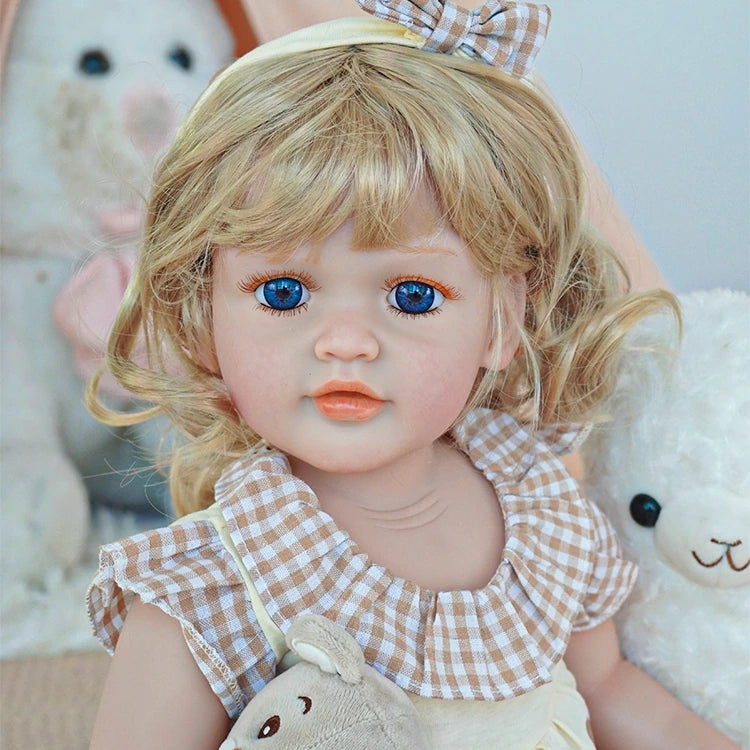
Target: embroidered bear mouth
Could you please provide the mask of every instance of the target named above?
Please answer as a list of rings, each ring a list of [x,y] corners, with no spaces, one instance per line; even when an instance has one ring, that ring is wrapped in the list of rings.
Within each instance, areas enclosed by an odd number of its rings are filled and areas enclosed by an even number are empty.
[[[732,554],[733,548],[740,546],[743,540],[737,540],[733,542],[724,541],[711,538],[711,542],[719,545],[723,545],[725,549],[717,559],[711,562],[704,562],[694,550],[691,551],[694,559],[702,566],[708,568],[716,567],[725,557],[731,569],[738,572],[744,571],[750,564],[750,558],[742,565],[737,565],[734,560]]]

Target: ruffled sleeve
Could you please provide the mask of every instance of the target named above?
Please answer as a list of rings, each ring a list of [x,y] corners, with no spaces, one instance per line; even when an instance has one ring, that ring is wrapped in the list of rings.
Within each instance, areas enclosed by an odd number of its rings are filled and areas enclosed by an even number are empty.
[[[114,651],[127,613],[135,597],[156,606],[180,623],[185,640],[196,662],[230,717],[236,717],[250,698],[272,678],[274,670],[274,655],[262,634],[236,564],[222,544],[211,522],[184,520],[176,525],[147,532],[104,546],[100,552],[100,567],[87,595],[88,613],[95,635],[110,653]]]
[[[616,613],[632,589],[637,576],[637,565],[623,559],[620,545],[612,525],[595,504],[582,497],[580,501],[592,526],[594,547],[591,554],[592,567],[582,604],[583,608],[573,623],[573,631],[593,628]],[[555,424],[544,426],[536,432],[537,436],[542,439],[551,452],[558,456],[563,456],[579,448],[590,433],[592,424]]]
[[[613,526],[595,504],[583,498],[582,501],[593,526],[594,548],[592,555],[592,566],[585,595],[582,602],[582,610],[573,623],[573,631],[586,630],[592,628],[614,615],[620,608],[632,589],[637,577],[637,565],[623,558],[621,548]]]
[[[615,614],[629,594],[637,578],[637,566],[623,558],[621,548],[613,526],[596,505],[580,495],[577,485],[571,480],[576,489],[570,491],[570,500],[581,507],[586,518],[591,543],[588,555],[589,560],[588,573],[578,615],[573,620],[571,630],[575,631],[593,628]],[[535,434],[554,456],[564,456],[579,448],[590,433],[592,424],[554,424],[542,426]]]

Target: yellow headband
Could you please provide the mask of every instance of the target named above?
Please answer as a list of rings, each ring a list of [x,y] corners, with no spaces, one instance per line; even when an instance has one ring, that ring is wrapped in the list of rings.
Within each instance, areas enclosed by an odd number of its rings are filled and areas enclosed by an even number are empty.
[[[382,1],[374,2],[358,0],[363,9],[376,14],[386,14],[399,23],[381,18],[343,18],[303,28],[260,45],[241,57],[216,77],[197,101],[194,109],[199,108],[229,70],[234,71],[268,60],[316,50],[368,44],[392,44],[438,52],[447,52],[464,57],[476,57],[502,68],[518,78],[528,73],[547,32],[549,13],[547,6],[521,3],[500,3],[495,0],[489,0],[480,8],[470,13],[451,3],[438,0],[423,0],[417,4],[408,0],[410,16],[404,14],[404,0],[389,0],[381,9]]]

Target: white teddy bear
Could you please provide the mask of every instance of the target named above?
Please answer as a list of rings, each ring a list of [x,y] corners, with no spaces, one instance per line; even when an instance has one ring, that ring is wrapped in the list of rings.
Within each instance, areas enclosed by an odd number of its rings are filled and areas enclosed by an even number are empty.
[[[617,528],[627,558],[637,561],[641,570],[634,590],[615,620],[625,655],[698,713],[748,750],[750,746],[750,340],[750,299],[745,293],[717,290],[681,296],[684,336],[678,349],[674,323],[665,317],[652,317],[637,329],[624,359],[609,410],[614,420],[596,427],[583,448],[588,495],[601,506]]]
[[[95,254],[109,269],[75,288],[64,306],[70,324],[76,324],[78,293],[106,291],[113,309],[123,285],[128,253],[133,254],[141,226],[142,205],[152,164],[182,116],[217,69],[232,59],[233,38],[214,0],[107,0],[25,0],[5,6],[1,15],[5,28],[16,11],[5,60],[2,95],[1,176],[2,265],[0,274],[2,355],[2,414],[0,438],[2,521],[1,562],[5,584],[14,579],[39,584],[50,566],[66,567],[80,559],[89,521],[88,495],[93,486],[116,503],[143,491],[112,472],[110,466],[133,460],[129,442],[93,420],[83,407],[83,387],[69,348],[52,322],[53,301],[84,260]]]

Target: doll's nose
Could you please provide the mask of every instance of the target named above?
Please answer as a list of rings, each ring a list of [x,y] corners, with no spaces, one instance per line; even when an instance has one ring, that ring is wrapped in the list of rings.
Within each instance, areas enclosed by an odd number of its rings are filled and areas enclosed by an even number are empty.
[[[377,338],[367,322],[357,319],[356,314],[348,315],[343,313],[334,320],[329,321],[315,342],[314,351],[316,358],[322,361],[337,359],[344,361],[349,361],[360,359],[371,361],[377,358],[380,352],[380,346]]]

